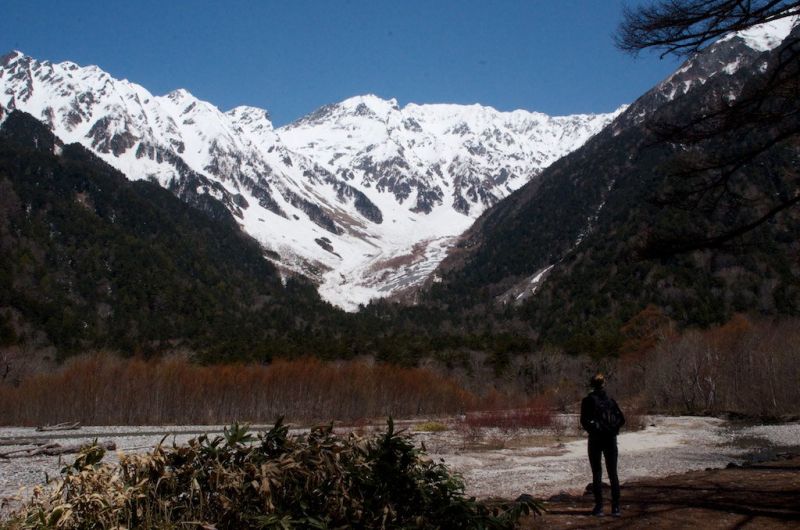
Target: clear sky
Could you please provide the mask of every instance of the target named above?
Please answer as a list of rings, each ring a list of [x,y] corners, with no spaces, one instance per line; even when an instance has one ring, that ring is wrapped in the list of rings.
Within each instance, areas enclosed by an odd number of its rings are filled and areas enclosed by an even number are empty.
[[[677,61],[646,53],[635,59],[615,49],[611,37],[621,18],[623,0],[282,0],[218,1],[140,0],[66,1],[4,0],[0,6],[0,53],[16,49],[41,60],[70,60],[82,65],[95,64],[116,77],[128,79],[159,95],[181,87],[225,110],[243,104],[266,108],[276,125],[283,125],[325,104],[368,92],[405,103],[479,103],[503,110],[524,109],[556,114],[611,111],[623,103],[629,103],[676,68]]]

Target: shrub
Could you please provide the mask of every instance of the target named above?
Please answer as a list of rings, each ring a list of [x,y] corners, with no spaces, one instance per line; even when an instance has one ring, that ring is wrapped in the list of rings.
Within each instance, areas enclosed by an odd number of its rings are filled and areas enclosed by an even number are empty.
[[[765,321],[752,322],[742,316],[736,316],[728,323],[705,330],[690,330],[679,336],[667,338],[648,354],[645,360],[645,395],[649,401],[649,409],[685,413],[734,413],[766,419],[792,415],[800,412],[800,327],[798,319],[787,319],[775,322]]]
[[[419,432],[440,432],[448,430],[448,426],[440,422],[434,421],[428,421],[416,425],[415,430]]]
[[[541,513],[541,505],[526,495],[512,503],[491,506],[464,496],[464,483],[443,465],[424,458],[424,453],[415,447],[408,436],[395,431],[390,418],[386,431],[367,438],[352,434],[339,438],[330,427],[313,428],[308,435],[291,437],[280,419],[270,430],[254,437],[243,427],[234,425],[218,437],[199,436],[186,446],[158,447],[150,454],[121,456],[119,464],[102,463],[103,451],[97,447],[87,448],[63,473],[61,480],[49,491],[40,491],[19,515],[13,527],[77,529],[88,528],[167,528],[190,527],[223,529],[304,527],[309,528],[475,528],[496,529],[513,528],[522,515]]]

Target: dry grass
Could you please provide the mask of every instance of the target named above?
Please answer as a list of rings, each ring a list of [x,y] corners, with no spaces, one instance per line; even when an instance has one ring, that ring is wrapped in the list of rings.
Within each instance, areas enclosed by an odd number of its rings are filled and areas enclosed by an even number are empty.
[[[443,423],[435,421],[426,421],[428,422],[419,423],[414,426],[414,430],[420,432],[441,432],[449,430],[449,427]]]

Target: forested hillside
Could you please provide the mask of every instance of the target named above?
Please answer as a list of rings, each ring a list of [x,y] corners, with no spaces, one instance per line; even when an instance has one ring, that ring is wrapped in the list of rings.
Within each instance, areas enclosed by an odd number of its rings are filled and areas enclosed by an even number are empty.
[[[300,279],[290,279],[284,284],[255,241],[241,232],[231,217],[221,207],[213,216],[213,203],[202,210],[190,207],[156,184],[145,181],[132,182],[77,144],[63,146],[41,123],[22,112],[12,112],[0,128],[0,247],[4,256],[0,263],[0,314],[3,343],[54,344],[63,355],[91,348],[108,348],[128,353],[160,351],[183,346],[223,357],[230,355],[268,359],[275,354],[290,355],[315,341],[316,331],[324,324],[326,335],[336,336],[338,323],[347,316],[320,300],[313,286]]]
[[[752,101],[765,84],[796,77],[796,65],[783,65],[779,58],[798,43],[791,35],[781,48],[755,55],[743,40],[729,39],[690,61],[672,77],[641,98],[604,131],[545,171],[540,180],[527,186],[483,214],[443,265],[425,300],[453,312],[478,304],[482,311],[501,311],[503,306],[514,306],[543,342],[565,345],[568,350],[616,354],[624,338],[621,328],[651,303],[668,318],[688,327],[727,321],[736,311],[768,315],[796,315],[800,310],[800,242],[800,214],[795,207],[773,211],[797,193],[799,144],[787,131],[797,127],[796,98],[796,82],[767,98],[757,100],[758,112],[751,121],[739,120],[717,134],[690,139],[668,136],[676,130],[687,129],[717,113],[719,123],[738,101]],[[780,114],[784,121],[768,118]]]

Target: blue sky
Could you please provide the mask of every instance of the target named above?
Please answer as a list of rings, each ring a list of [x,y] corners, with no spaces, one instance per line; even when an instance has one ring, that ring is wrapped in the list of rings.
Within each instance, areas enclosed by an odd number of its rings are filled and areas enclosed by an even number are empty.
[[[630,102],[677,67],[677,62],[646,53],[635,59],[614,49],[611,36],[621,19],[623,0],[529,0],[509,1],[382,0],[188,1],[34,1],[4,0],[0,20],[0,54],[15,48],[41,60],[71,60],[82,65],[95,64],[118,78],[126,78],[159,95],[181,87],[225,110],[243,104],[266,108],[277,126],[287,123],[323,105],[360,94],[371,93],[405,103],[479,103],[503,110],[524,109],[556,114],[611,111],[623,103]]]

